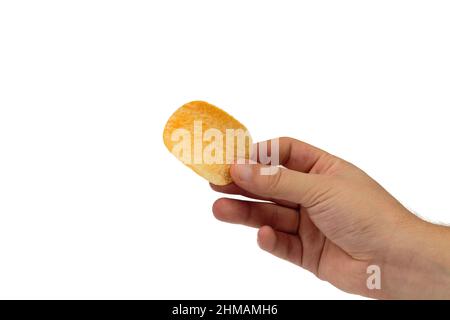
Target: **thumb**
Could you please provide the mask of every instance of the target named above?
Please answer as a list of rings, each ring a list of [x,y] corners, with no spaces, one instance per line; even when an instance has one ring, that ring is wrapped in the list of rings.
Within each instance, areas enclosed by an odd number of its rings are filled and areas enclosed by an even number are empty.
[[[252,193],[260,196],[273,198],[281,200],[286,200],[306,206],[313,205],[314,199],[314,195],[319,191],[321,176],[314,174],[308,174],[284,168],[262,165],[258,163],[250,164],[235,164],[231,166],[230,173],[235,184]]]

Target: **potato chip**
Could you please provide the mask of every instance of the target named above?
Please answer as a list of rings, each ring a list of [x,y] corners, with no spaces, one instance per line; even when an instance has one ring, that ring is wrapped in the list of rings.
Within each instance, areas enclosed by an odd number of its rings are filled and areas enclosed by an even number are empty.
[[[231,183],[232,181],[229,171],[231,163],[245,159],[249,159],[250,155],[250,149],[252,144],[251,137],[246,127],[227,113],[215,106],[203,101],[193,101],[184,105],[174,112],[165,125],[163,136],[164,142],[169,151],[173,153],[178,159],[198,174],[210,182],[216,185],[225,185]]]

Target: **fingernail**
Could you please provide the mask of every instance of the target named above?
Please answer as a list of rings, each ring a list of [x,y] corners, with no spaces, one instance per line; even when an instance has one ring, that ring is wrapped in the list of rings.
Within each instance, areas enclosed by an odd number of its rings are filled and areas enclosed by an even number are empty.
[[[249,181],[252,179],[253,173],[253,169],[251,165],[249,164],[239,164],[241,165],[236,165],[234,166],[234,170],[237,174],[238,178],[242,181]]]

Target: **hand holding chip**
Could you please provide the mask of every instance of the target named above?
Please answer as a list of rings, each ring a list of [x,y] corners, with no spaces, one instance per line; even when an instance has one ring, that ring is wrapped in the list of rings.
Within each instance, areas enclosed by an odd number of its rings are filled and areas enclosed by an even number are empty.
[[[251,139],[247,130],[242,124],[225,112],[214,106],[202,101],[194,101],[184,105],[173,114],[165,126],[164,143],[173,154],[194,171],[209,181],[213,189],[221,193],[242,195],[259,201],[247,201],[224,198],[217,200],[213,206],[214,214],[218,220],[259,228],[258,243],[260,247],[276,256],[296,264],[310,271],[320,278],[345,291],[375,298],[450,298],[450,228],[425,222],[411,213],[375,181],[357,167],[339,158],[306,143],[290,138],[281,138],[261,143],[251,150]],[[244,157],[246,164],[239,162]]]

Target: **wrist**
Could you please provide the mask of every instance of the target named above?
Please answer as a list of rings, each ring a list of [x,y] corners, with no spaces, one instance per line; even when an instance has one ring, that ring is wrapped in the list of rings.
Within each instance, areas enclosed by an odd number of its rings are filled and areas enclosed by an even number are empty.
[[[393,238],[392,246],[383,259],[381,266],[384,277],[381,297],[399,299],[450,299],[450,228],[430,223],[411,215],[401,227]]]

